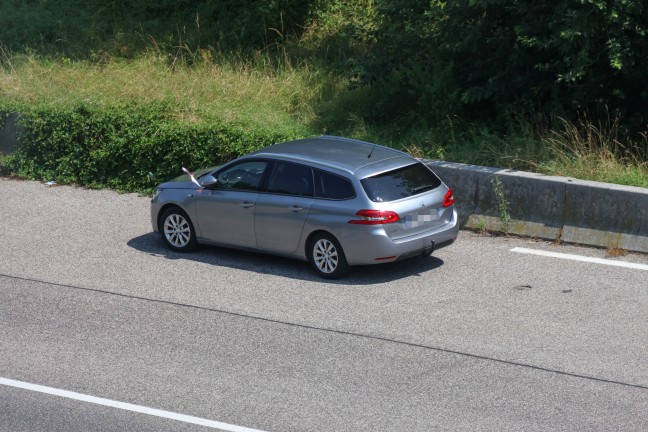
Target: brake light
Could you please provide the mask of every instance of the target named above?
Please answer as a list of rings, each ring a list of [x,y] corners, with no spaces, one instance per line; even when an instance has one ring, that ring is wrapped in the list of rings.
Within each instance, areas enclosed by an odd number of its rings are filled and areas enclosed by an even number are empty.
[[[443,207],[448,207],[452,205],[455,201],[453,191],[450,189],[449,189],[446,194],[444,198],[443,205]]]
[[[360,210],[355,214],[361,218],[359,219],[352,219],[347,223],[353,224],[374,225],[381,224],[385,224],[397,222],[400,218],[398,214],[394,212],[390,211],[370,210]]]

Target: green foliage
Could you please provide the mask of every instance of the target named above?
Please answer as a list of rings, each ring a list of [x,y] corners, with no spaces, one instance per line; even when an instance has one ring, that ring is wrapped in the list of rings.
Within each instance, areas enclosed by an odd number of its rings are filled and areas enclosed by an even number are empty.
[[[23,131],[20,137],[20,145],[14,153],[3,159],[4,170],[25,178],[56,181],[60,183],[74,183],[90,187],[109,187],[117,190],[132,191],[144,191],[153,187],[146,175],[152,171],[159,179],[167,179],[178,175],[182,165],[192,169],[214,165],[265,146],[294,137],[259,128],[249,130],[239,125],[224,123],[219,124],[207,123],[191,124],[174,119],[168,106],[164,104],[139,106],[133,104],[119,107],[97,107],[81,105],[71,108],[49,105],[0,107],[0,111],[18,110]]]
[[[384,23],[377,32],[375,49],[364,65],[369,82],[376,82],[391,90],[385,93],[392,111],[413,111],[419,121],[423,115],[432,123],[452,114],[491,123],[503,119],[498,116],[509,111],[544,114],[547,120],[556,114],[573,119],[581,112],[588,112],[593,119],[603,118],[608,111],[621,118],[625,127],[632,132],[644,132],[648,119],[648,81],[643,78],[648,50],[645,40],[648,33],[648,8],[645,3],[629,0],[554,0],[539,2],[532,0],[466,0],[422,2],[414,0],[382,0],[377,3]]]
[[[631,0],[445,0],[248,0],[158,0],[93,0],[81,3],[68,0],[10,1],[0,3],[0,45],[12,52],[36,51],[48,55],[109,61],[112,57],[132,58],[151,48],[174,62],[179,56],[190,62],[211,62],[222,52],[245,52],[257,56],[263,48],[287,62],[310,59],[319,66],[347,76],[349,88],[369,97],[360,111],[363,121],[372,123],[397,122],[403,125],[432,126],[454,116],[488,125],[498,133],[506,133],[510,123],[506,113],[513,112],[548,123],[556,116],[574,120],[584,112],[596,122],[610,113],[621,119],[623,134],[644,132],[648,123],[648,80],[644,79],[648,49],[648,8],[644,2]]]
[[[355,85],[362,74],[362,61],[370,52],[375,42],[375,33],[380,25],[380,21],[374,0],[351,0],[339,1],[319,0],[313,8],[302,36],[298,42],[290,46],[292,53],[301,56],[309,56],[320,65],[328,69],[339,71],[352,77]]]
[[[35,50],[44,54],[56,54],[74,57],[90,55],[98,59],[104,59],[108,56],[133,57],[146,48],[160,49],[166,52],[195,52],[204,47],[227,51],[249,48],[261,48],[289,36],[300,35],[314,0],[203,0],[198,2],[189,0],[93,0],[81,2],[66,0],[8,0],[0,3],[0,44],[13,51]]]
[[[610,121],[603,125],[597,125],[590,122],[586,119],[581,119],[576,123],[571,123],[563,120],[563,129],[553,131],[543,138],[544,144],[551,153],[551,157],[541,164],[541,169],[545,172],[555,175],[563,175],[611,183],[644,187],[648,188],[648,137],[644,133],[638,141],[628,141],[624,144],[620,140],[619,121]]]
[[[475,229],[478,234],[483,235],[487,235],[488,233],[487,224],[485,218],[481,217],[479,217],[476,221],[475,225]]]
[[[493,187],[493,191],[496,199],[495,205],[499,212],[500,226],[501,231],[504,235],[508,235],[510,230],[511,222],[511,217],[509,211],[509,203],[507,199],[503,184],[498,176],[494,176],[491,181]]]
[[[159,0],[116,0],[77,2],[69,0],[9,0],[0,2],[0,110],[16,103],[8,112],[19,112],[26,128],[19,153],[0,159],[0,169],[27,176],[123,189],[144,187],[145,173],[157,166],[160,179],[176,174],[179,165],[206,166],[276,140],[322,133],[351,136],[409,150],[419,156],[644,185],[647,159],[648,83],[644,76],[648,54],[648,9],[645,2],[628,0],[310,0]],[[587,128],[594,125],[602,131],[615,127],[612,152],[598,152],[596,146],[578,147],[596,133]]]

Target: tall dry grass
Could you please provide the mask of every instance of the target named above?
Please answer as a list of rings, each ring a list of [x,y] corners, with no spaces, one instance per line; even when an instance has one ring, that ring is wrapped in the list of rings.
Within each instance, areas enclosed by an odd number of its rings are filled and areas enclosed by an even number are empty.
[[[593,123],[582,117],[578,123],[573,123],[563,120],[561,130],[551,131],[542,139],[550,151],[551,157],[539,165],[541,171],[551,174],[611,183],[648,187],[648,138],[646,134],[641,135],[635,140],[621,140],[620,128],[618,119],[612,119],[604,125]]]

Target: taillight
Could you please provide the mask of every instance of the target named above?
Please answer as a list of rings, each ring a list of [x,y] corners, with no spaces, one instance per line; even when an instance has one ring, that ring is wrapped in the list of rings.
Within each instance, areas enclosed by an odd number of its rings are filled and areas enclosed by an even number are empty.
[[[360,210],[355,214],[361,218],[359,219],[352,219],[347,223],[353,224],[374,225],[381,224],[385,224],[397,222],[400,218],[397,213],[391,211],[369,210]]]
[[[450,188],[445,195],[443,202],[443,207],[448,207],[452,205],[455,201],[454,197],[453,192]]]

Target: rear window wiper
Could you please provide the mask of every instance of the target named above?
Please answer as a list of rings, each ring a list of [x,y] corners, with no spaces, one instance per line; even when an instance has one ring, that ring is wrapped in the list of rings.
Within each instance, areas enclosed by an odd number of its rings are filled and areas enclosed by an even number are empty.
[[[425,191],[434,189],[438,186],[434,185],[425,185],[416,188],[411,192],[414,194],[420,193]]]

